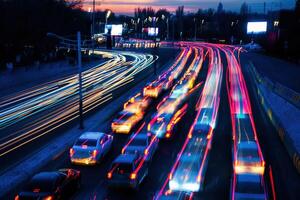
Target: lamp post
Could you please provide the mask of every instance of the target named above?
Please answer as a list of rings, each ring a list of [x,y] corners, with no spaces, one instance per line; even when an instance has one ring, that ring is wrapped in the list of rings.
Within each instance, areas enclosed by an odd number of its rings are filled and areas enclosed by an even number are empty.
[[[109,18],[111,14],[111,10],[108,10],[106,14],[105,21],[106,19],[105,24],[106,25],[107,25],[108,19]]]
[[[197,35],[197,21],[195,17],[194,19],[195,28],[194,33],[194,41],[196,41]]]
[[[62,41],[62,43],[70,47],[74,46],[77,51],[78,69],[78,74],[79,92],[79,129],[84,129],[83,114],[83,103],[82,84],[82,65],[81,46],[81,34],[79,30],[77,33],[77,40],[72,40],[58,35],[53,33],[47,33],[47,36],[50,37],[56,38]]]

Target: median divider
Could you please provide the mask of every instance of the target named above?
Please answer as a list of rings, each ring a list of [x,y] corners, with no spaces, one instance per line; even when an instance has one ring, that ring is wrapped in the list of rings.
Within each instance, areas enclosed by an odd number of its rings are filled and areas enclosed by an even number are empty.
[[[255,83],[259,100],[266,114],[273,125],[276,129],[279,136],[286,148],[290,157],[291,157],[293,164],[300,174],[300,112],[300,95],[294,91],[278,83],[275,83],[266,77],[264,77],[258,73],[253,64],[249,64],[252,65],[248,68],[251,76]]]

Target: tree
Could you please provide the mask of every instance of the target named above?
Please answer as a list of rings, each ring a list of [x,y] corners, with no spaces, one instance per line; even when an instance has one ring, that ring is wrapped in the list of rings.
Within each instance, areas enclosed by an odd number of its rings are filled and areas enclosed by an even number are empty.
[[[248,9],[249,11],[248,5],[245,1],[241,6],[240,10],[240,14],[243,16],[247,16],[248,14]]]
[[[223,13],[223,5],[220,1],[217,8],[217,13],[219,14]]]
[[[297,19],[300,20],[300,0],[298,0],[296,1],[295,10]]]
[[[176,17],[179,23],[179,36],[182,37],[183,31],[182,33],[183,29],[183,24],[184,10],[184,6],[179,6],[176,10]]]

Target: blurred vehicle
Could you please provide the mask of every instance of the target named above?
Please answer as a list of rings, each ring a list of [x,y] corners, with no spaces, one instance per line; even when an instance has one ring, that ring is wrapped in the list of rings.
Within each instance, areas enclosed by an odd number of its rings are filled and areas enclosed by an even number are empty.
[[[174,84],[174,80],[170,75],[169,78],[166,74],[164,75],[159,77],[160,82],[163,82],[163,89],[166,90],[170,89]]]
[[[132,129],[135,125],[143,119],[143,113],[134,113],[126,111],[121,111],[116,118],[116,119],[113,120],[111,127],[113,132],[117,133],[121,133],[128,134]]]
[[[172,91],[170,97],[171,98],[179,98],[183,99],[188,92],[189,88],[187,84],[178,84]]]
[[[62,170],[51,172],[41,172],[33,176],[29,182],[19,194],[15,198],[15,200],[31,199],[42,200],[47,200],[66,199],[76,192],[80,188],[81,182],[81,178],[80,171],[75,170],[71,169],[60,169]]]
[[[143,95],[146,96],[156,98],[162,93],[163,89],[163,83],[165,82],[161,81],[153,81],[155,82],[151,82],[151,83],[144,87],[143,91]]]
[[[191,89],[195,86],[194,85],[196,78],[195,74],[191,72],[192,73],[187,74],[184,78],[180,83],[180,85],[183,85],[189,89]]]
[[[73,164],[83,164],[87,165],[99,163],[101,159],[102,158],[108,153],[112,146],[113,140],[113,136],[99,132],[86,132],[81,135],[70,150],[70,159]]]
[[[148,97],[144,97],[141,93],[139,93],[133,97],[130,98],[124,105],[124,110],[130,112],[135,113],[139,113],[143,112],[148,108],[152,101],[152,99]]]
[[[174,130],[176,124],[179,122],[182,117],[186,112],[187,108],[187,105],[185,105],[174,114],[173,113],[175,112],[164,112],[160,113],[158,110],[158,112],[152,119],[149,123],[147,129],[150,133],[155,135],[159,138],[169,138],[172,136],[173,128]]]
[[[170,174],[169,187],[172,191],[180,191],[191,192],[195,192],[199,191],[200,187],[199,169],[200,169],[201,163],[201,157],[198,155],[194,155],[190,153],[186,154],[183,154],[180,158],[180,160],[178,164],[181,168],[179,170],[175,169],[175,173],[174,174]],[[188,170],[190,172],[182,173],[182,167],[185,171]],[[188,174],[184,177],[183,174]]]
[[[138,134],[133,134],[129,139],[127,143],[123,149],[122,150],[122,154],[137,154],[141,156],[146,156],[146,160],[147,162],[151,160],[158,146],[159,140],[156,136],[149,133],[140,133]]]
[[[146,162],[145,161],[144,157],[141,156],[137,154],[121,154],[114,160],[108,173],[107,176],[109,186],[116,187],[128,187],[130,188],[137,189],[144,179],[148,174],[148,167]]]
[[[231,185],[231,189],[230,198],[232,200],[266,200],[268,199],[265,185],[263,176],[262,175],[252,174],[236,174],[234,173]]]
[[[235,173],[256,173],[263,174],[264,172],[265,164],[264,162],[259,155],[259,150],[256,141],[247,141],[243,142],[238,142],[237,145],[237,150],[236,155],[237,153],[237,158],[234,163],[234,169]]]

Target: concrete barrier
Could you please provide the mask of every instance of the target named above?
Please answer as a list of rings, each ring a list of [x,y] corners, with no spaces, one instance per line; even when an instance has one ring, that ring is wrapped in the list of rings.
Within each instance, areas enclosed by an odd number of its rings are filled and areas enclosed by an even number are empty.
[[[265,77],[261,77],[261,76],[256,70],[254,66],[252,66],[249,71],[254,80],[257,87],[257,92],[259,100],[265,112],[273,125],[276,129],[279,136],[286,148],[298,173],[300,173],[300,111],[296,105],[300,98],[297,93],[282,85],[277,83],[274,84],[272,81]]]

